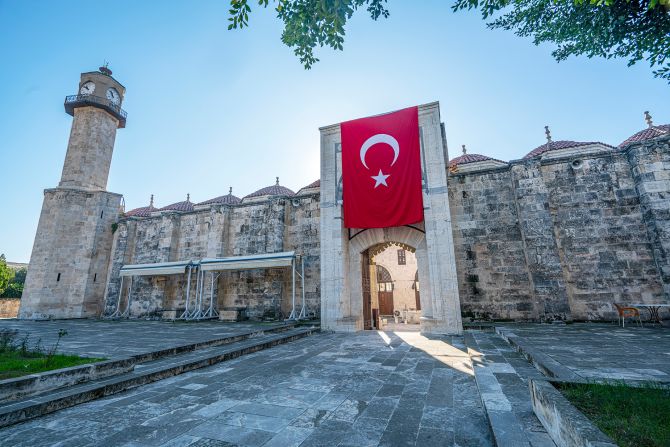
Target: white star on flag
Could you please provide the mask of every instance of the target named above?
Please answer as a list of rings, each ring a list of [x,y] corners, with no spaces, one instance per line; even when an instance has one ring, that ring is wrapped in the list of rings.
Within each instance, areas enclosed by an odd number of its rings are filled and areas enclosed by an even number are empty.
[[[376,188],[380,185],[388,186],[386,182],[386,179],[391,176],[383,174],[382,170],[380,168],[378,175],[376,176],[372,176],[370,177],[376,181],[374,188]]]

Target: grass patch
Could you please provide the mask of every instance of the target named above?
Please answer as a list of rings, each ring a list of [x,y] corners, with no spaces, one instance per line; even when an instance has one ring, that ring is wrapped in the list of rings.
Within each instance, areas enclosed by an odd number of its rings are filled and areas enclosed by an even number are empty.
[[[30,353],[23,355],[17,351],[12,352],[4,352],[0,353],[0,380],[8,379],[30,374],[69,367],[101,361],[103,359],[91,358],[84,358],[73,355],[69,355],[55,354],[49,358],[46,353]]]
[[[66,331],[59,330],[55,344],[48,350],[43,349],[40,338],[31,346],[28,334],[19,340],[17,330],[0,330],[0,380],[8,379],[30,374],[96,362],[103,360],[98,358],[85,358],[73,355],[56,354],[62,336],[68,335]]]
[[[639,388],[627,386],[616,382],[615,384],[560,384],[556,385],[568,400],[590,419],[593,423],[622,447],[670,447],[670,390],[659,385],[651,383]]]

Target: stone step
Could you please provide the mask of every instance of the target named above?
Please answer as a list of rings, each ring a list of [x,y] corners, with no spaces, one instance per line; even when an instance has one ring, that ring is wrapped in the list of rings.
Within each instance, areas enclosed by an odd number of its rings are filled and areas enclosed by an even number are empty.
[[[55,390],[131,371],[139,364],[177,355],[238,342],[264,334],[277,333],[290,330],[296,327],[296,323],[287,323],[270,326],[261,326],[255,330],[228,335],[224,337],[180,345],[161,350],[151,351],[127,357],[117,357],[106,361],[38,373],[0,381],[0,405],[42,393],[51,392]]]
[[[134,371],[108,378],[89,382],[37,395],[5,405],[0,407],[0,427],[4,427],[82,403],[111,395],[146,384],[225,361],[308,336],[320,330],[317,328],[293,328],[278,333],[264,334],[250,337],[244,340],[220,346],[214,346],[177,355],[164,357],[137,365]]]
[[[476,384],[486,413],[496,446],[501,447],[531,447],[531,444],[509,401],[496,377],[487,365],[485,357],[481,352],[476,340],[471,333],[464,333],[464,339],[472,364]]]

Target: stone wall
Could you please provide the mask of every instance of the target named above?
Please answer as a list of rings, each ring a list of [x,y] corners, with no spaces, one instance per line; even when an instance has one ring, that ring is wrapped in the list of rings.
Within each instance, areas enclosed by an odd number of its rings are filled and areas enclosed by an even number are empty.
[[[525,320],[596,320],[615,318],[613,303],[662,302],[668,300],[668,276],[662,277],[661,272],[670,272],[667,256],[670,240],[670,152],[667,138],[616,150],[588,154],[514,161],[506,167],[451,175],[449,192],[454,230],[459,288],[463,313],[467,317]]]
[[[477,319],[505,319],[539,321],[566,320],[598,320],[615,318],[612,303],[663,302],[668,300],[670,277],[670,138],[637,144],[621,149],[513,161],[506,166],[449,175],[448,191],[457,269],[457,282],[463,316]],[[321,285],[330,283],[321,274],[319,193],[285,197],[272,197],[232,206],[217,205],[189,213],[163,212],[149,218],[122,219],[114,236],[106,303],[107,313],[112,313],[117,303],[120,265],[257,254],[294,250],[305,255],[305,302],[309,313],[319,316],[322,296]],[[291,309],[291,277],[288,269],[223,272],[213,284],[218,308],[245,306],[250,318],[278,317],[280,309],[286,317]],[[181,276],[137,278],[133,287],[132,316],[160,316],[165,309],[179,312],[184,308],[185,280]],[[296,299],[299,310],[301,298],[300,282],[297,277]],[[353,239],[371,238],[374,232],[370,230]],[[209,296],[209,275],[205,282],[204,296]],[[431,284],[420,284],[429,295]],[[394,239],[385,233],[384,241]],[[355,275],[350,281],[360,281]]]
[[[292,251],[305,255],[305,293],[307,308],[312,315],[318,315],[319,291],[318,224],[319,215],[318,193],[291,197],[270,197],[264,200],[230,206],[216,205],[188,213],[164,212],[148,218],[131,218],[120,221],[115,237],[113,254],[109,269],[110,275],[106,299],[106,315],[115,311],[118,301],[120,280],[119,272],[122,265],[187,260],[197,261],[203,258],[237,256]],[[217,308],[246,307],[248,317],[265,318],[279,317],[281,312],[287,317],[291,310],[291,280],[290,269],[258,269],[234,272],[215,273],[214,292]],[[175,311],[178,316],[184,309],[187,282],[183,275],[134,278],[131,311],[132,316],[161,316],[163,311]],[[210,296],[211,284],[210,274],[206,273],[203,294],[206,299]],[[301,295],[300,280],[296,276],[296,301],[299,309]],[[129,290],[125,280],[122,310]],[[191,293],[195,293],[195,274],[192,279]]]
[[[21,318],[75,318],[99,316],[106,287],[106,273],[112,246],[112,225],[118,218],[121,195],[102,191],[88,191],[66,188],[45,189],[44,200],[22,297],[20,313]]]
[[[20,298],[0,298],[0,318],[16,318],[18,314],[20,305]]]

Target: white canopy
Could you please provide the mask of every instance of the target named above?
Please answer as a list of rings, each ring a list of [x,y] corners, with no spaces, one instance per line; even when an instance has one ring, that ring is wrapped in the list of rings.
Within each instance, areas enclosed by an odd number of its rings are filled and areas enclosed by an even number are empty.
[[[222,258],[208,258],[200,260],[200,267],[202,271],[244,270],[249,269],[265,268],[290,267],[295,257],[295,252],[292,251],[288,252],[283,252],[264,254],[245,256],[238,256]]]
[[[123,265],[120,271],[120,276],[156,276],[165,275],[184,274],[188,266],[194,263],[190,261],[165,262],[161,263],[139,264]]]

